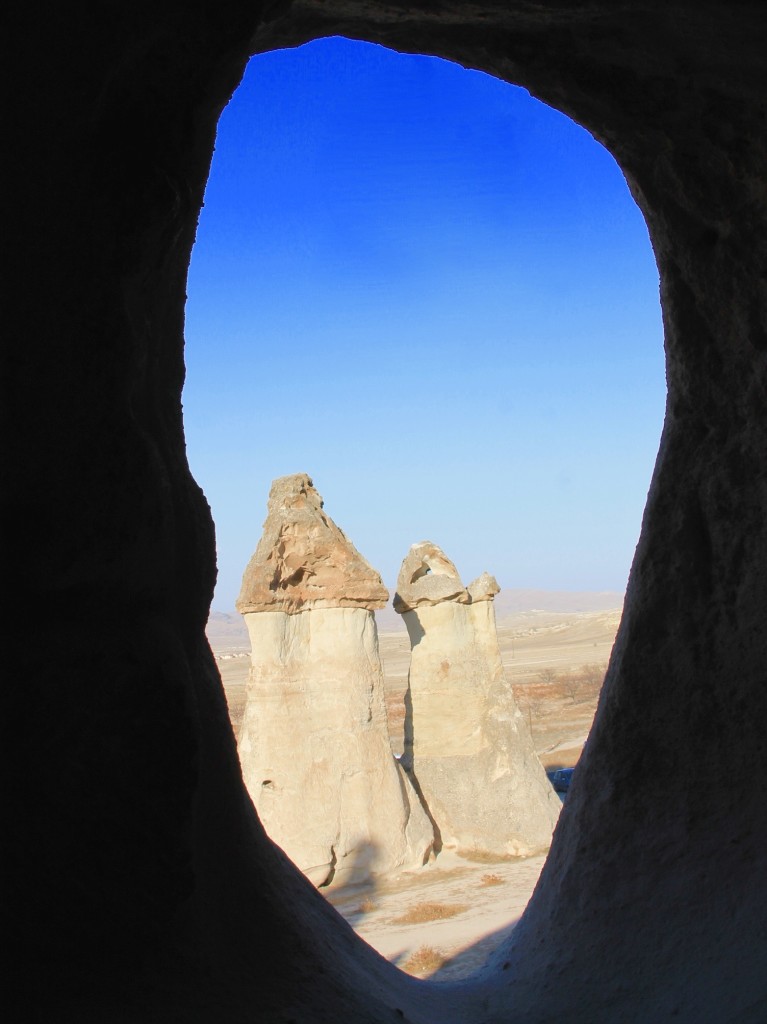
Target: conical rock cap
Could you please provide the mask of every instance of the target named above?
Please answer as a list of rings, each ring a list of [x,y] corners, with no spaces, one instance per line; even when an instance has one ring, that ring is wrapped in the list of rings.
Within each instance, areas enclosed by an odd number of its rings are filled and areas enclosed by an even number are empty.
[[[276,479],[272,485],[261,539],[245,571],[236,607],[240,613],[271,611],[297,612],[315,607],[363,607],[371,610],[384,607],[389,596],[380,576],[360,554],[342,531],[323,510],[323,501],[307,474],[296,474]]]

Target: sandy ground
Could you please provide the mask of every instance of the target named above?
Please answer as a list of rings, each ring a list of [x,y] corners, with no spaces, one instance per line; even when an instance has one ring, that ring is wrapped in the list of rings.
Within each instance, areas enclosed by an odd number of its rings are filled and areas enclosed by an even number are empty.
[[[327,898],[368,943],[401,968],[422,977],[448,981],[474,972],[511,930],[526,906],[546,857],[475,863],[444,850],[438,858],[417,872],[368,885],[328,891]],[[528,718],[538,755],[546,768],[575,765],[590,729],[602,680],[620,619],[620,608],[592,611],[515,611],[499,617],[499,643],[503,660],[521,710]],[[244,708],[249,664],[249,641],[241,619],[233,613],[210,620],[208,634],[221,672],[233,725],[237,733]],[[381,632],[379,639],[384,672],[389,727],[394,753],[400,753],[410,647],[406,632]],[[409,913],[421,919],[411,924],[400,920]]]
[[[489,955],[511,931],[524,910],[545,861],[543,856],[499,862],[470,863],[453,853],[443,852],[437,859],[418,872],[374,885],[329,892],[327,897],[367,943],[396,965],[417,976],[428,976],[436,980],[454,980],[468,975],[484,965]],[[411,924],[401,921],[408,915],[422,919]]]

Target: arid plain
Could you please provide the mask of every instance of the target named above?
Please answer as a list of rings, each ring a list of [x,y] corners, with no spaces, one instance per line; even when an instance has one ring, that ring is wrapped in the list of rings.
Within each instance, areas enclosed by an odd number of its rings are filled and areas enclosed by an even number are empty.
[[[467,975],[478,968],[518,920],[533,890],[545,857],[476,862],[444,850],[438,858],[417,872],[367,885],[332,890],[327,897],[365,940],[395,964],[417,976],[448,980]],[[591,725],[605,671],[620,620],[622,595],[613,592],[575,593],[511,590],[501,592],[495,601],[500,651],[519,708],[529,721],[538,757],[547,769],[576,764]],[[212,613],[207,631],[222,677],[234,730],[238,731],[244,707],[249,667],[249,642],[243,619],[235,613]],[[410,644],[399,617],[389,608],[377,614],[392,749],[401,753]]]

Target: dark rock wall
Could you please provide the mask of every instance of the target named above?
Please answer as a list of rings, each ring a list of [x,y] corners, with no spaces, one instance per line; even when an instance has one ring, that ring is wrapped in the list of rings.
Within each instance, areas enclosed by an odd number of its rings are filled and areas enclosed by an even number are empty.
[[[6,758],[3,855],[5,966],[30,1021],[238,1021],[401,1020],[426,1021],[764,1021],[767,1010],[766,812],[761,787],[767,717],[767,491],[765,401],[767,346],[767,196],[766,179],[767,15],[756,2],[389,2],[337,0],[276,3],[157,0],[149,2],[68,4],[16,10],[6,34],[4,240],[7,252],[3,403],[3,568],[8,598],[2,746]],[[670,386],[667,419],[616,647],[593,732],[539,889],[513,940],[482,980],[453,991],[404,979],[363,946],[265,838],[242,789],[221,689],[203,634],[215,569],[210,513],[186,466],[180,404],[185,276],[220,110],[238,81],[248,53],[338,32],[408,50],[439,54],[521,84],[588,127],[617,157],[647,220],[661,275]]]

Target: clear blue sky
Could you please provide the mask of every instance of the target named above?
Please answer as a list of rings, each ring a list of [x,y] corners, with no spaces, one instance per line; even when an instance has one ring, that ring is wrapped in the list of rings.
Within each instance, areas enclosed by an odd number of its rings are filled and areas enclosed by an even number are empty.
[[[255,57],[222,118],[187,286],[185,418],[189,463],[212,507],[217,530],[219,581],[213,607],[232,609],[244,567],[259,538],[271,479],[293,472],[309,472],[330,514],[391,587],[410,543],[431,538],[455,561],[466,583],[486,568],[506,587],[623,590],[634,551],[662,424],[665,388],[657,273],[644,222],[612,157],[580,127],[516,87],[442,61],[340,39]]]

